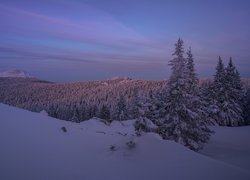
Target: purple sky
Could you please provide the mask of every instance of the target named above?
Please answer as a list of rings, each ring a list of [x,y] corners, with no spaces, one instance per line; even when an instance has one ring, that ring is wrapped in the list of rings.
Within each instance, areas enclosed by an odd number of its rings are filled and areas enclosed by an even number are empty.
[[[191,46],[193,50],[197,71],[200,77],[212,77],[219,55],[223,57],[225,65],[231,55],[243,78],[250,76],[250,1],[246,0],[214,0],[203,1],[169,0],[51,0],[36,1],[26,0],[0,0],[0,71],[13,68],[22,69],[42,79],[57,81],[68,81],[102,79],[106,79],[116,76],[127,76],[137,79],[168,79],[171,70],[167,65],[174,48],[174,44],[178,37],[183,38],[186,47]]]

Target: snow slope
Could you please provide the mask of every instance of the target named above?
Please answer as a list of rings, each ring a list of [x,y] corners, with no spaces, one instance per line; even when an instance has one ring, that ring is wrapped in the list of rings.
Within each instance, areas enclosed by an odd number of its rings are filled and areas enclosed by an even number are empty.
[[[219,161],[191,151],[180,145],[170,141],[165,141],[155,134],[146,134],[138,138],[133,136],[134,132],[132,125],[133,121],[119,122],[113,122],[109,127],[97,119],[90,120],[79,124],[53,119],[47,116],[46,113],[35,113],[1,104],[0,105],[0,140],[1,144],[0,153],[0,179],[7,180],[95,180],[167,180],[165,179],[196,180],[237,179],[246,180],[250,179],[250,171]],[[136,143],[135,148],[130,149],[125,143],[133,139]],[[61,127],[65,126],[68,132],[63,132]],[[115,151],[110,150],[111,145],[116,147]]]
[[[28,78],[32,78],[32,76],[26,72],[21,70],[15,69],[10,69],[12,70],[8,70],[6,71],[0,72],[0,77],[15,77]]]
[[[250,134],[250,126],[238,127],[225,127],[217,126],[215,127],[211,127],[216,133],[212,136],[209,142],[201,152],[203,154],[213,158],[245,169],[249,171],[250,171],[250,140],[249,142]]]

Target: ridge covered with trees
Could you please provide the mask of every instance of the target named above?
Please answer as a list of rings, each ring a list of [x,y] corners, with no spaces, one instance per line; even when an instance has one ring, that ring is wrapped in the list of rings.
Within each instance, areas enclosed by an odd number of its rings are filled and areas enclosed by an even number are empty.
[[[250,124],[250,91],[249,84],[240,82],[242,81],[231,57],[226,67],[225,67],[221,58],[219,58],[215,74],[213,80],[202,81],[198,79],[195,69],[195,63],[191,48],[185,53],[183,40],[178,39],[173,56],[169,63],[171,67],[172,73],[168,81],[133,80],[126,78],[119,78],[111,80],[101,81],[91,81],[71,83],[54,83],[40,80],[33,78],[0,78],[0,102],[37,112],[44,110],[52,117],[75,122],[80,122],[95,117],[103,119],[108,123],[114,120],[122,121],[129,119],[136,119],[135,127],[139,135],[144,131],[148,132],[152,131],[156,132],[165,139],[173,140],[186,146],[193,150],[198,150],[202,148],[204,143],[208,141],[212,131],[208,129],[208,125],[218,124],[224,126],[237,126]]]

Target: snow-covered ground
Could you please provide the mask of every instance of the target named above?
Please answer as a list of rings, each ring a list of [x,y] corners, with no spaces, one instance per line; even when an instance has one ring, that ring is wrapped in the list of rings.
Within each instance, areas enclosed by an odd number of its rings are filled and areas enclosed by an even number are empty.
[[[201,152],[203,154],[218,160],[220,160],[224,162],[241,168],[250,171],[250,126],[236,127],[224,127],[219,126],[210,128],[217,132],[213,135],[209,142]]]
[[[249,161],[244,161],[244,157],[249,158],[249,143],[248,143],[250,127],[234,128],[225,128],[215,127],[217,133],[202,153],[210,156],[210,157],[194,152],[182,146],[171,141],[165,141],[155,134],[145,134],[140,137],[134,137],[133,121],[119,122],[114,122],[108,126],[96,119],[94,119],[78,124],[55,119],[47,116],[46,113],[35,113],[1,104],[0,105],[0,179],[3,180],[116,180],[151,180],[182,179],[199,180],[231,179],[250,180],[250,174]],[[136,143],[135,147],[130,148],[126,143],[132,140]],[[239,158],[237,160],[230,157],[235,155]],[[66,128],[67,132],[63,132],[62,127]],[[243,135],[245,139],[240,139]],[[113,150],[109,147],[114,146]]]

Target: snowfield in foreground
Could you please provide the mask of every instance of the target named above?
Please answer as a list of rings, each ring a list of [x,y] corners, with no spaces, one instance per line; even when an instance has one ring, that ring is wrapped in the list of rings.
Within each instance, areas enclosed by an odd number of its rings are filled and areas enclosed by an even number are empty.
[[[211,127],[216,133],[216,134],[212,136],[208,144],[206,144],[204,149],[200,152],[203,154],[218,160],[220,160],[226,163],[228,163],[250,171],[250,140],[249,142],[250,136],[250,126],[236,127],[220,127],[216,126],[218,127]]]
[[[196,153],[182,146],[171,141],[163,141],[158,135],[151,133],[138,137],[134,136],[133,121],[119,122],[114,122],[108,126],[96,119],[89,120],[79,124],[59,120],[49,117],[44,113],[35,113],[1,104],[0,105],[0,140],[1,144],[0,153],[0,179],[3,180],[162,180],[171,179],[188,180],[201,180],[229,179],[250,180],[249,155],[250,154],[249,147],[250,127],[235,128],[215,127],[217,134],[212,137],[211,141],[201,153]],[[126,143],[132,140],[136,143],[135,147],[129,147]],[[62,127],[66,127],[67,132],[63,132]],[[111,145],[113,145],[113,150],[110,149]]]

